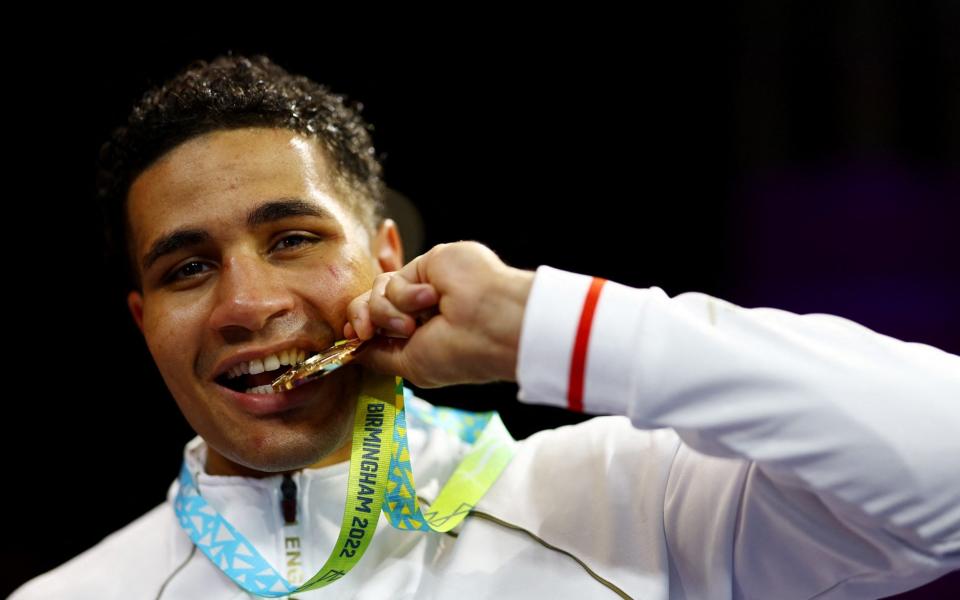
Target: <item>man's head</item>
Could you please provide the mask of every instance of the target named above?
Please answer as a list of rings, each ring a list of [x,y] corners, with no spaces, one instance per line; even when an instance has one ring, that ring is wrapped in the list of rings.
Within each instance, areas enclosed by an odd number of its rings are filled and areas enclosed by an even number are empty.
[[[107,222],[108,246],[125,266],[129,284],[128,305],[166,384],[192,427],[209,443],[208,469],[224,473],[279,472],[346,457],[360,375],[359,367],[346,367],[325,378],[277,396],[246,392],[280,373],[241,373],[277,367],[272,355],[288,363],[294,350],[312,354],[340,338],[349,301],[369,288],[376,274],[402,266],[399,236],[394,223],[381,217],[383,186],[366,125],[339,97],[304,78],[291,76],[265,58],[221,57],[209,63],[198,62],[162,86],[147,93],[133,111],[126,127],[117,129],[102,150],[97,189]]]

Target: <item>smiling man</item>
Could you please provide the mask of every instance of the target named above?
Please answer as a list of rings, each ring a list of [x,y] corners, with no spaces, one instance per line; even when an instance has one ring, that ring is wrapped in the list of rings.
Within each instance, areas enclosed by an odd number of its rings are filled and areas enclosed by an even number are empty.
[[[384,219],[375,231],[341,197],[334,166],[318,142],[286,129],[242,128],[204,134],[186,142],[161,157],[133,181],[127,198],[132,250],[137,259],[142,290],[129,292],[129,306],[167,385],[190,424],[209,446],[206,464],[208,473],[254,475],[259,471],[277,472],[335,463],[348,459],[354,401],[359,389],[359,368],[351,366],[291,391],[275,393],[268,386],[282,368],[331,345],[344,329],[347,302],[369,288],[376,272],[397,270],[403,262],[395,223]]]
[[[395,221],[383,216],[385,188],[370,135],[357,107],[307,78],[291,75],[267,58],[230,55],[193,63],[166,83],[148,91],[102,148],[97,182],[110,260],[123,282],[130,312],[171,395],[197,435],[184,447],[184,461],[206,499],[245,534],[290,583],[302,583],[320,566],[333,547],[341,521],[357,399],[365,381],[374,377],[358,364],[345,366],[328,376],[285,392],[276,392],[267,385],[287,369],[343,337],[349,303],[372,287],[376,275],[403,266],[401,242]],[[175,481],[162,505],[63,566],[22,586],[14,596],[109,598],[111,588],[121,597],[208,598],[234,596],[240,588],[195,548],[173,510],[181,485]],[[408,567],[439,551],[452,538],[382,530],[357,571],[359,581],[372,577],[385,562],[411,555],[391,570],[389,590],[416,589]],[[410,450],[416,452],[418,489],[439,488],[462,457],[468,444],[436,427],[411,421],[408,431]],[[410,406],[430,410],[429,404],[411,396]]]
[[[182,469],[163,503],[62,566],[21,586],[12,600],[43,598],[237,598],[259,594],[286,595],[316,574],[328,587],[295,594],[297,598],[572,598],[746,599],[875,598],[912,589],[960,566],[960,486],[956,466],[960,420],[960,358],[932,347],[895,340],[838,317],[743,308],[698,292],[669,297],[659,287],[640,289],[543,266],[534,273],[507,267],[490,249],[473,241],[440,245],[404,264],[396,224],[382,217],[380,170],[363,123],[342,99],[304,78],[291,76],[265,58],[223,57],[194,65],[144,97],[102,150],[99,188],[113,247],[126,272],[129,309],[175,401],[198,435],[184,446]],[[409,426],[388,427],[386,403],[368,403],[368,381],[386,381],[386,396],[394,400],[394,374],[424,386],[505,380],[519,383],[519,400],[608,415],[513,442],[506,433],[472,443],[478,417],[442,411],[404,391]],[[357,360],[327,377],[279,395],[264,387],[283,370],[344,335],[370,343]],[[459,484],[447,515],[470,516],[445,535],[422,527],[442,520],[403,510],[418,496],[436,518],[447,481]],[[391,524],[364,517],[386,476]],[[357,565],[320,568],[330,555],[351,558],[361,539],[370,543]],[[352,454],[351,423],[360,448]],[[393,441],[397,452],[376,454]]]

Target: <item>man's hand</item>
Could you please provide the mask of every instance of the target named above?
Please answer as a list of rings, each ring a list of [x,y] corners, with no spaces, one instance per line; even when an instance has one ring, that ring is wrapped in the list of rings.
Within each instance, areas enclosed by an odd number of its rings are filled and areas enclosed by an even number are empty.
[[[438,245],[406,264],[401,270],[377,275],[371,290],[355,298],[348,306],[344,336],[371,339],[379,328],[387,336],[376,339],[357,357],[357,361],[376,371],[398,375],[418,386],[428,388],[455,384],[515,380],[518,349],[524,309],[535,273],[512,268],[503,263],[492,250],[476,242],[458,242]]]

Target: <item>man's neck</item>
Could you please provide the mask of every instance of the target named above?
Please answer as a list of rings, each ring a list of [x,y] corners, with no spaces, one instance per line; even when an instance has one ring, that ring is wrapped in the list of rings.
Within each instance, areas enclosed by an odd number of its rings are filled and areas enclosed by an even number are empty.
[[[282,474],[293,473],[302,469],[295,469],[287,471],[275,472],[259,471],[231,461],[223,456],[207,444],[207,456],[205,466],[205,473],[212,475],[222,475],[261,478]],[[320,460],[303,468],[319,468],[350,460],[351,444],[348,443],[336,451],[324,457]]]

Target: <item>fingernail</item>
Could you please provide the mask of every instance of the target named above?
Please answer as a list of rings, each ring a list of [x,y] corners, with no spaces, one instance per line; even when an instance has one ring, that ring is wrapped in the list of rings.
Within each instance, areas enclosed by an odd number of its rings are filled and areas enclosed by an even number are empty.
[[[416,297],[416,301],[420,304],[424,304],[433,300],[433,294],[432,290],[428,289],[424,289],[418,293]]]
[[[404,319],[398,318],[393,318],[389,320],[390,327],[397,332],[404,332],[406,328]]]

